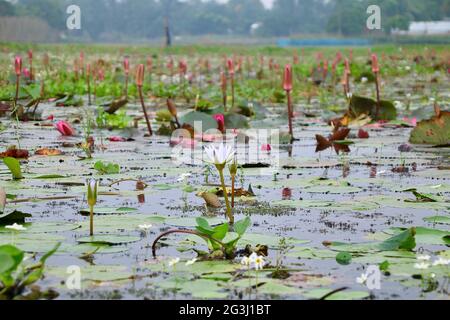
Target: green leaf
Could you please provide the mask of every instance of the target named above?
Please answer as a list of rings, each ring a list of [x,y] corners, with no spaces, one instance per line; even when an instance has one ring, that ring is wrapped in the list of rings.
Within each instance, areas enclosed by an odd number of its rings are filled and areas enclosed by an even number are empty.
[[[218,240],[220,241],[224,239],[228,232],[229,228],[229,227],[228,223],[224,223],[226,224],[223,224],[214,228],[214,233],[212,236],[213,238]]]
[[[9,157],[7,157],[2,160],[11,172],[14,180],[18,180],[23,179],[20,162],[17,159]]]
[[[248,217],[246,217],[246,218],[235,223],[234,227],[234,231],[240,236],[243,236],[251,224],[251,219]]]
[[[2,245],[4,246],[0,246],[0,274],[7,273],[7,274],[15,270],[20,264],[23,260],[24,256],[24,252],[17,248],[11,245]]]
[[[120,172],[120,167],[118,164],[110,163],[105,163],[101,161],[99,161],[95,163],[94,168],[96,170],[101,174],[119,174]]]
[[[411,132],[410,143],[417,144],[424,144],[435,145],[437,146],[450,144],[450,112],[442,112],[437,116],[433,117],[432,119],[419,122],[414,130]]]
[[[386,240],[380,244],[380,248],[385,251],[406,250],[413,250],[416,246],[415,236],[416,234],[416,228],[411,228],[407,230]]]
[[[352,254],[347,252],[341,252],[337,254],[336,259],[337,262],[342,265],[348,265],[351,263],[352,259]]]
[[[195,128],[195,125],[201,124],[202,131],[204,132],[211,129],[217,129],[218,126],[216,121],[215,121],[211,115],[206,114],[202,112],[194,111],[192,111],[181,117],[180,118],[180,122],[183,124],[188,124]]]

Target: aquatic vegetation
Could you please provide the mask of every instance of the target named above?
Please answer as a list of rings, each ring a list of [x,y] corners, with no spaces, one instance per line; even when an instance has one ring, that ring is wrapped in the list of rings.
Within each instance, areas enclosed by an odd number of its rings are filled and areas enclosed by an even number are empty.
[[[98,191],[99,183],[96,179],[92,179],[87,182],[87,202],[89,206],[90,212],[90,225],[89,223],[90,229],[90,236],[94,236],[94,208],[97,203]]]

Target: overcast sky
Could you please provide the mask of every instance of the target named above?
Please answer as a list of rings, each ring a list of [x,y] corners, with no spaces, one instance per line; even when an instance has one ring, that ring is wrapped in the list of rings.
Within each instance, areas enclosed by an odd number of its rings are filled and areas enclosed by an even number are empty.
[[[272,5],[274,1],[275,0],[260,0],[265,6],[266,8],[270,8]],[[215,0],[218,2],[226,2],[229,0]]]

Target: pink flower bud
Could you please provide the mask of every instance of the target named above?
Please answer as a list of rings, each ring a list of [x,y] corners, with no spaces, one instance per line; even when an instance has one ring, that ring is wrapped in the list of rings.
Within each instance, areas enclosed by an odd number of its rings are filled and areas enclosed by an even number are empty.
[[[124,70],[126,75],[128,75],[130,70],[130,67],[129,60],[130,59],[126,58],[124,60]]]
[[[289,64],[285,66],[283,88],[286,91],[292,91],[293,87],[292,82],[292,66]]]
[[[58,121],[55,126],[58,131],[64,136],[73,136],[75,133],[74,129],[72,128],[68,122],[64,121]]]
[[[232,59],[228,59],[227,62],[228,71],[230,75],[234,75],[235,71],[234,67],[234,63]]]
[[[379,68],[378,58],[376,54],[372,54],[372,69],[373,73],[379,73],[380,69]]]
[[[16,56],[15,61],[15,70],[16,76],[20,76],[22,72],[22,58],[20,56]]]
[[[144,65],[142,64],[140,64],[137,69],[136,76],[136,84],[138,87],[142,87],[143,86],[144,78]]]

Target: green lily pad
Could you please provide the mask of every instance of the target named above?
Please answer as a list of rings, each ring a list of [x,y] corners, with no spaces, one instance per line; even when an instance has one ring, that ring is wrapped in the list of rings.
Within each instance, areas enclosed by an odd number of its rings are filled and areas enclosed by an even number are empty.
[[[130,236],[116,235],[95,235],[97,236],[89,237],[84,237],[77,239],[77,242],[82,243],[93,243],[98,244],[117,245],[131,243],[136,242],[141,240],[141,238],[139,237]]]

